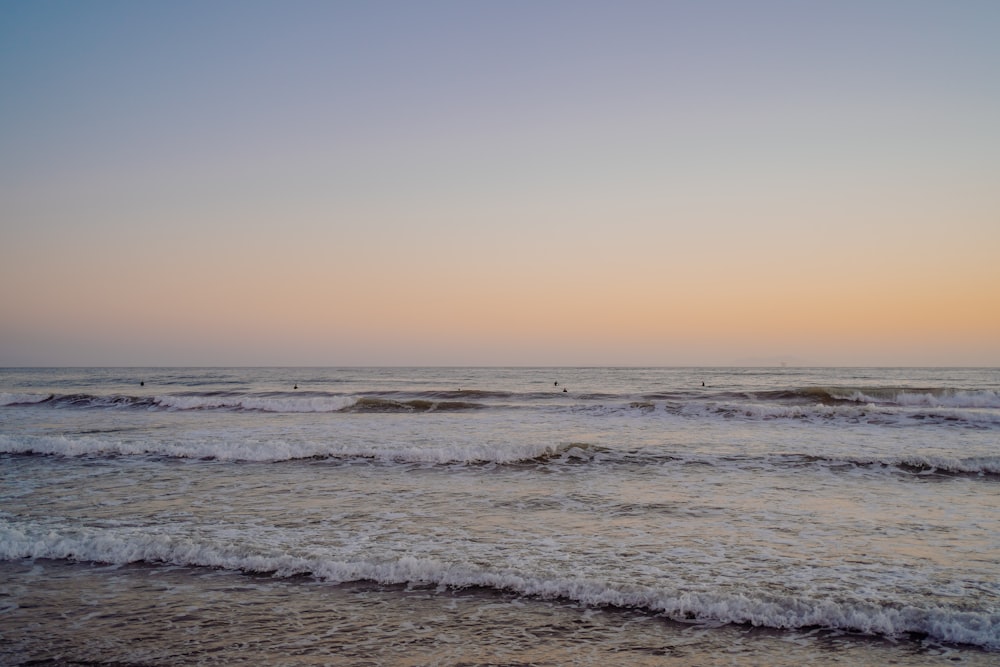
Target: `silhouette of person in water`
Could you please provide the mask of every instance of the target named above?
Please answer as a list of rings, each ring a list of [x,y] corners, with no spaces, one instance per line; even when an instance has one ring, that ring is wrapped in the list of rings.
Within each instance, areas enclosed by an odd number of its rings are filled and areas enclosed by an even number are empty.
[[[296,383],[293,388],[293,389],[297,390],[298,388]]]
[[[144,381],[140,381],[140,386],[144,386]]]

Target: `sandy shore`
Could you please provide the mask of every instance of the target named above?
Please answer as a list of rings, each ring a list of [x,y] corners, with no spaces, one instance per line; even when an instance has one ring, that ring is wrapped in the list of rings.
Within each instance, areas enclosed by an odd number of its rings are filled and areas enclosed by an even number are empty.
[[[741,626],[713,626],[673,622],[641,611],[588,608],[560,601],[522,599],[488,590],[447,591],[361,583],[334,586],[307,578],[281,579],[220,571],[156,566],[108,567],[52,561],[0,562],[0,663],[11,665],[185,665],[208,664],[332,665],[638,665],[845,665],[868,664],[926,665],[996,665],[997,655],[960,647],[944,647],[909,638],[898,641],[817,631],[786,632]]]

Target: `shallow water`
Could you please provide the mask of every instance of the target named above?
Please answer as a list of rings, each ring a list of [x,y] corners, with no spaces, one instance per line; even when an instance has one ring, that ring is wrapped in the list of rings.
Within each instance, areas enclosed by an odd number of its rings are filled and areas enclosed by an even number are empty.
[[[432,587],[387,586],[363,582],[331,585],[306,577],[283,579],[218,570],[175,567],[107,566],[38,560],[0,563],[4,599],[14,596],[24,602],[17,610],[5,610],[6,625],[0,658],[61,665],[68,661],[145,665],[243,664],[306,665],[603,665],[731,665],[735,664],[812,665],[896,664],[901,665],[992,665],[997,656],[910,638],[894,641],[811,628],[793,631],[707,623],[679,623],[641,612],[604,607],[590,607],[565,601],[529,599],[480,588],[451,591]]]
[[[933,660],[987,665],[1000,649],[1000,372],[988,369],[49,369],[0,372],[0,566],[3,570],[0,658],[14,663],[45,659],[160,664],[257,661],[291,664],[626,664],[927,664]]]

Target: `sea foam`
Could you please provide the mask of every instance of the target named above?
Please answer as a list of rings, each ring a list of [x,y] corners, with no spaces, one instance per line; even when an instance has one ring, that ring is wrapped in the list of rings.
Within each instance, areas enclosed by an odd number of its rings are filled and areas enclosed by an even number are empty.
[[[238,436],[186,441],[138,441],[86,435],[68,436],[22,435],[0,434],[0,452],[14,454],[54,455],[71,457],[90,456],[153,456],[238,462],[276,462],[307,459],[367,459],[390,463],[434,464],[511,464],[535,461],[591,459],[595,453],[586,446],[574,443],[517,443],[495,444],[488,443],[424,445],[351,443],[300,441],[289,441],[276,438],[262,442],[248,436]]]
[[[82,528],[64,534],[40,525],[13,524],[0,518],[0,559],[42,558],[75,560],[123,565],[137,562],[216,568],[286,577],[305,575],[336,583],[367,580],[388,584],[428,584],[453,588],[484,587],[533,597],[571,600],[590,606],[607,606],[648,610],[678,620],[733,623],[784,629],[819,627],[893,637],[912,633],[929,636],[939,641],[978,646],[990,650],[1000,650],[1000,613],[938,606],[926,607],[876,604],[862,599],[831,599],[716,591],[691,592],[668,587],[632,587],[624,589],[586,578],[542,576],[511,569],[494,570],[466,563],[448,563],[432,558],[409,556],[377,561],[341,560],[335,557],[297,556],[287,553],[259,551],[246,544],[219,543],[165,530],[158,532],[118,528]]]

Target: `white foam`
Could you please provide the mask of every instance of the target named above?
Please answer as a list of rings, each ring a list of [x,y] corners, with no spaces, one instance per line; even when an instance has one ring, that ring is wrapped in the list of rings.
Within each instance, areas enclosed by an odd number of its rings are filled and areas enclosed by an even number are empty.
[[[262,441],[256,440],[249,434],[171,442],[162,440],[136,441],[84,435],[74,436],[52,436],[0,434],[0,452],[19,454],[37,454],[71,456],[115,456],[146,455],[229,461],[274,462],[309,458],[368,459],[394,463],[442,464],[469,464],[488,463],[509,464],[551,457],[586,458],[587,454],[574,444],[490,443],[423,446],[388,443],[381,444],[302,441],[298,442],[272,438]]]
[[[874,406],[832,405],[817,404],[811,405],[791,405],[776,403],[706,403],[700,410],[696,403],[692,407],[696,414],[699,412],[730,417],[739,417],[756,420],[798,419],[802,420],[859,419],[875,413],[889,415],[890,411],[881,409]],[[690,408],[684,412],[691,413]]]
[[[697,417],[706,416],[747,419],[753,421],[784,420],[798,420],[810,422],[844,421],[853,423],[896,424],[911,420],[926,420],[930,423],[956,423],[987,428],[1000,426],[1000,410],[990,407],[935,407],[928,405],[917,405],[917,400],[911,405],[898,405],[861,402],[861,397],[856,404],[830,405],[818,403],[811,405],[792,405],[777,403],[744,403],[722,402],[690,403],[680,409],[681,414]]]
[[[993,650],[1000,649],[1000,613],[934,606],[877,605],[862,599],[814,598],[717,591],[692,592],[663,587],[620,587],[581,577],[544,577],[512,570],[491,570],[463,563],[448,563],[432,558],[407,556],[375,562],[255,551],[251,546],[201,541],[185,533],[124,528],[81,528],[64,534],[42,525],[14,525],[0,518],[0,559],[44,558],[77,560],[116,564],[142,562],[218,568],[290,576],[305,574],[336,583],[365,580],[389,584],[432,584],[451,587],[482,586],[537,597],[570,599],[590,606],[611,606],[646,609],[676,619],[737,623],[786,629],[818,626],[894,637],[907,633],[925,633],[936,640],[974,645]]]
[[[0,434],[0,452],[16,454],[39,454],[73,456],[101,453],[102,446],[97,439],[88,437],[71,438],[64,436],[45,436]]]
[[[889,396],[873,396],[860,391],[854,391],[847,395],[839,396],[834,393],[834,397],[867,404],[881,404],[890,403],[902,406],[912,407],[949,408],[1000,408],[1000,393],[991,390],[969,391],[927,392],[901,390]]]
[[[855,460],[855,462],[878,463],[894,466],[912,467],[953,473],[986,474],[1000,474],[1000,457],[981,457],[959,458],[939,456],[904,456],[882,460],[874,460],[869,461]]]

